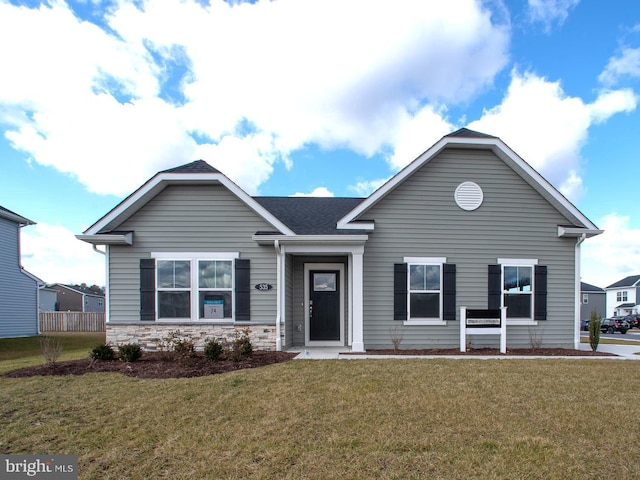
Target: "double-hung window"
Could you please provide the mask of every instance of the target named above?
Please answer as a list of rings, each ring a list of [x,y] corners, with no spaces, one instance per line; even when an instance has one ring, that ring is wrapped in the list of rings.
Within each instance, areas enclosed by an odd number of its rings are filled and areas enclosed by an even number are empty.
[[[616,297],[617,302],[627,302],[628,300],[628,298],[627,291],[618,291],[616,295],[617,299]]]
[[[156,308],[158,320],[233,320],[234,307],[234,259],[238,257],[238,253],[205,253],[152,253],[156,260]]]
[[[191,261],[182,259],[160,260],[157,260],[157,304],[158,318],[190,319],[191,315],[190,309],[191,301]]]
[[[443,264],[447,259],[433,258],[405,258],[407,264],[408,286],[408,320],[442,320],[442,292]]]
[[[538,264],[536,259],[499,259],[499,262],[502,266],[502,278],[503,304],[507,309],[507,318],[533,320],[534,295],[535,284],[534,279],[534,266]]]
[[[231,260],[198,260],[199,318],[203,319],[216,318],[226,318],[230,319],[232,316],[232,287],[233,269]]]

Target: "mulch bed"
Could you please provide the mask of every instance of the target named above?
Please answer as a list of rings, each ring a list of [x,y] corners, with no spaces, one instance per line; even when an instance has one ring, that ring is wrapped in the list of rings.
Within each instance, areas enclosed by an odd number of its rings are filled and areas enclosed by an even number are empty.
[[[18,378],[36,376],[65,375],[80,375],[88,373],[114,372],[133,377],[152,379],[199,377],[249,368],[254,368],[288,361],[295,357],[298,353],[267,351],[254,351],[252,355],[237,362],[223,357],[213,362],[201,355],[185,358],[170,357],[165,353],[156,353],[146,352],[137,362],[127,363],[116,360],[112,361],[96,361],[88,359],[65,361],[24,368],[7,373],[4,377]],[[443,355],[494,356],[499,357],[504,356],[498,349],[484,348],[480,349],[470,349],[463,353],[456,349],[398,350],[367,350],[366,355],[423,355],[436,356]],[[608,353],[568,349],[507,349],[506,356],[547,356],[551,357],[566,356],[616,356]],[[361,353],[350,352],[343,355],[361,355]]]
[[[7,373],[5,377],[17,378],[35,376],[62,375],[80,375],[88,373],[107,372],[114,372],[133,377],[152,379],[179,378],[197,377],[216,374],[248,368],[254,368],[287,361],[295,357],[297,353],[266,351],[254,351],[252,355],[241,360],[236,361],[222,357],[214,362],[201,355],[184,358],[172,358],[165,353],[157,353],[145,352],[139,360],[131,363],[127,363],[116,360],[112,361],[95,361],[88,358],[79,360],[64,361],[24,368]]]
[[[395,350],[391,349],[385,350],[366,350],[365,355],[410,355],[433,356],[441,355],[470,356],[547,356],[551,357],[574,356],[594,356],[598,357],[605,356],[617,356],[609,353],[569,349],[552,348],[522,349],[507,349],[505,354],[501,354],[499,348],[488,348],[468,349],[463,354],[459,349],[430,349],[408,350]],[[356,355],[359,353],[353,352],[346,353]]]

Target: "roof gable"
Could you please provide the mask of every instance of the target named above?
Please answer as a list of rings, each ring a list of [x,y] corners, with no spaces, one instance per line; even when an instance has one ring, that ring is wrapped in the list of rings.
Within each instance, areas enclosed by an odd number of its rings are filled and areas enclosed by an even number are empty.
[[[200,160],[174,168],[160,172],[155,175],[85,231],[83,235],[78,236],[81,240],[97,244],[109,243],[109,240],[104,238],[110,234],[118,233],[117,237],[123,237],[122,232],[116,232],[118,227],[169,185],[182,184],[221,184],[279,232],[286,235],[294,235],[293,231],[223,174],[203,161]]]
[[[606,287],[606,289],[613,289],[618,288],[633,287],[637,286],[640,281],[640,275],[635,275],[631,276],[628,276]]]
[[[364,223],[359,220],[367,211],[383,199],[405,181],[447,148],[489,150],[520,176],[556,209],[571,225],[558,226],[558,236],[580,236],[584,234],[589,237],[602,232],[567,199],[534,169],[497,137],[484,134],[467,129],[461,129],[444,137],[389,180],[354,209],[338,221],[338,228],[347,229],[361,229],[374,230],[374,223]]]

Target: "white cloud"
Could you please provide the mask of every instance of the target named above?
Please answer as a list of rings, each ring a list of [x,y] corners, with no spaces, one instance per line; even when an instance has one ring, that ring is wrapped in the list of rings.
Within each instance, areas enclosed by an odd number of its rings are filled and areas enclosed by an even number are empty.
[[[301,193],[299,192],[292,195],[294,197],[334,197],[334,194],[325,187],[316,187],[312,192],[308,193]]]
[[[397,125],[393,142],[394,147],[393,152],[388,159],[389,163],[393,170],[398,170],[410,163],[419,156],[436,142],[443,136],[449,133],[453,130],[453,125],[446,121],[444,117],[446,112],[442,109],[438,110],[428,104],[413,115],[406,114]]]
[[[585,103],[581,98],[569,96],[563,91],[559,82],[552,82],[531,73],[521,74],[513,70],[511,83],[501,104],[485,111],[480,119],[470,124],[469,128],[498,136],[504,141],[569,198],[575,201],[582,192],[582,182],[580,174],[582,160],[580,152],[588,136],[588,131],[591,125],[602,122],[619,112],[628,112],[636,109],[637,99],[631,90],[608,91],[600,92],[593,103]]]
[[[389,180],[389,178],[383,178],[385,179],[367,180],[360,181],[353,185],[349,186],[348,188],[359,196],[366,197],[376,190]]]
[[[611,57],[604,71],[599,75],[598,80],[605,85],[610,86],[617,84],[623,78],[627,77],[636,78],[640,77],[640,48],[635,48],[625,47],[619,56]]]
[[[47,283],[94,284],[101,286],[105,286],[105,257],[95,252],[89,244],[76,239],[73,232],[62,226],[43,223],[38,224],[21,229],[21,249],[22,263],[24,268]]]
[[[234,4],[213,0],[208,7],[189,0],[150,0],[116,3],[105,20],[111,31],[77,18],[62,0],[33,10],[0,2],[0,45],[17,45],[21,48],[0,48],[0,120],[8,125],[7,139],[37,162],[74,176],[94,192],[124,195],[160,169],[191,161],[203,152],[211,154],[236,182],[252,193],[268,178],[276,161],[290,162],[289,152],[315,143],[322,148],[344,147],[366,155],[392,150],[415,156],[403,128],[424,123],[431,102],[464,102],[487,87],[507,62],[509,25],[492,23],[492,13],[478,0],[418,4],[408,0],[385,2],[323,0],[263,2]],[[165,88],[173,68],[183,77],[170,96]],[[424,134],[421,144],[432,142],[437,134]],[[250,153],[259,155],[247,162]],[[433,124],[445,122],[433,117]]]
[[[612,213],[599,220],[597,223],[604,233],[585,241],[582,247],[582,267],[581,276],[583,281],[603,288],[627,276],[640,274],[640,229],[634,228],[630,225],[631,217]]]
[[[542,23],[546,31],[549,31],[555,22],[562,25],[567,18],[571,9],[578,5],[580,0],[528,0],[528,10],[532,21],[538,22]]]

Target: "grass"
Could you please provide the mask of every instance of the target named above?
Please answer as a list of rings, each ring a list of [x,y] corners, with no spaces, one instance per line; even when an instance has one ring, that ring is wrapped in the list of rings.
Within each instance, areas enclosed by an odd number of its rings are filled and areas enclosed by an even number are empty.
[[[0,338],[0,374],[20,368],[44,363],[40,342],[40,336],[17,338]],[[93,347],[105,341],[105,332],[71,332],[67,333],[59,332],[43,334],[60,340],[63,349],[59,360],[69,360],[81,358],[86,358]]]
[[[0,453],[66,453],[79,455],[79,478],[121,479],[170,478],[386,479],[414,478],[455,479],[559,479],[640,478],[640,455],[637,448],[640,416],[625,413],[625,406],[634,406],[639,393],[640,369],[626,362],[603,360],[433,360],[298,360],[262,368],[194,379],[142,380],[114,374],[93,374],[77,377],[0,378]]]
[[[621,345],[640,346],[640,339],[636,340],[628,340],[620,338],[613,339],[611,338],[606,338],[600,337],[599,344],[610,344]],[[581,343],[589,344],[589,337],[582,335],[581,338]]]

